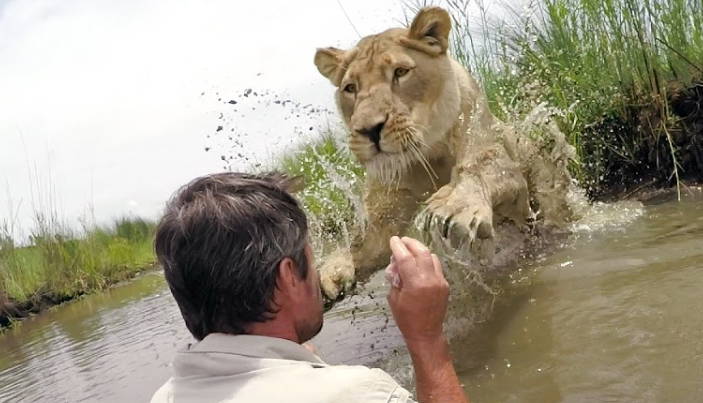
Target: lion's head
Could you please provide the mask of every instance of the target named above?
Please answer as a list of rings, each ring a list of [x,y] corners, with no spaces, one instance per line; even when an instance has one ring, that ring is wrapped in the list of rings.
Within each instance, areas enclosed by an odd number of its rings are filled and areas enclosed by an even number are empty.
[[[437,7],[423,9],[416,15],[409,28],[393,28],[377,34],[364,37],[352,48],[345,50],[330,47],[317,50],[314,61],[319,72],[336,86],[335,98],[339,112],[350,133],[348,141],[350,150],[366,168],[368,173],[384,181],[394,180],[413,164],[428,164],[446,146],[448,134],[457,121],[460,111],[460,93],[452,62],[447,53],[451,21],[447,11]]]

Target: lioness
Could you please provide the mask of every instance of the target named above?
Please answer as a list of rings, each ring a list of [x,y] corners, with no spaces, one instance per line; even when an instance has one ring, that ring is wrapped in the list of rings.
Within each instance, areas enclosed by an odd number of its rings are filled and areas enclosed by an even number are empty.
[[[527,169],[521,162],[521,146],[515,136],[508,142],[510,130],[490,113],[485,96],[475,80],[461,64],[447,54],[451,22],[449,14],[438,6],[419,10],[409,28],[396,28],[362,38],[355,46],[347,50],[330,47],[317,49],[314,62],[320,73],[336,87],[335,97],[337,108],[349,132],[348,143],[351,151],[368,173],[364,191],[364,208],[367,224],[353,240],[350,250],[340,249],[327,258],[321,268],[322,290],[331,301],[388,263],[390,253],[388,241],[391,236],[404,234],[416,213],[423,205],[424,229],[441,234],[457,246],[468,239],[468,246],[490,261],[493,251],[494,226],[506,219],[522,228],[533,214],[530,204],[540,205],[542,218],[557,223],[569,215],[544,196],[565,183],[561,180],[533,174],[534,167],[551,163],[538,156]]]

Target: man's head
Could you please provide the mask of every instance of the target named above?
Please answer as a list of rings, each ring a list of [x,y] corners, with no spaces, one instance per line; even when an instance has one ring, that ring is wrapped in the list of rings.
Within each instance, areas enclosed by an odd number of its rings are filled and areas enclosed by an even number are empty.
[[[321,330],[323,307],[318,274],[312,264],[313,255],[309,245],[306,216],[291,193],[296,190],[297,181],[278,174],[252,174],[225,172],[197,178],[179,189],[169,202],[155,233],[154,246],[157,257],[164,270],[166,280],[183,316],[187,327],[196,339],[201,340],[210,333],[238,334],[257,333],[261,326],[277,326],[275,332],[288,332],[301,343],[311,339]]]

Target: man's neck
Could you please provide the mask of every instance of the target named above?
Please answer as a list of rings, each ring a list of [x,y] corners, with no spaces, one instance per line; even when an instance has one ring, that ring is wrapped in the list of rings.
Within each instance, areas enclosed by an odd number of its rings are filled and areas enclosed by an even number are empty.
[[[300,344],[295,328],[290,324],[285,323],[277,318],[266,322],[259,323],[259,322],[250,324],[246,328],[247,334],[272,337],[285,339]]]

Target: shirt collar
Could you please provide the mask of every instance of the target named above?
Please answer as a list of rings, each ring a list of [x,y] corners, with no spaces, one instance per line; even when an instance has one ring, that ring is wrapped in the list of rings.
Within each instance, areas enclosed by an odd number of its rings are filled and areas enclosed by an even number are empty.
[[[207,336],[201,341],[197,343],[189,344],[183,352],[186,353],[221,353],[252,357],[257,358],[280,359],[309,362],[315,364],[325,366],[327,365],[316,355],[301,345],[289,340],[275,337],[255,335],[230,335],[219,333],[212,333]]]

